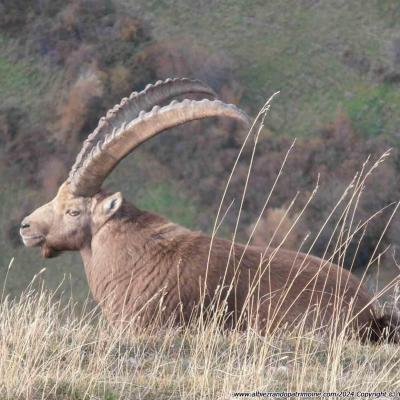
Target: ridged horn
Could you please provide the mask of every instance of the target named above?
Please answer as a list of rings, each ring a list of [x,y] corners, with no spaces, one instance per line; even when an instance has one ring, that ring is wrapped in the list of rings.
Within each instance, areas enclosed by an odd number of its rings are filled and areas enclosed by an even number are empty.
[[[71,190],[75,195],[86,196],[91,196],[98,192],[107,176],[121,160],[141,144],[165,130],[190,121],[211,117],[223,116],[238,120],[243,123],[248,124],[249,120],[246,114],[234,105],[224,103],[218,100],[210,100],[206,99],[199,101],[186,99],[181,102],[173,101],[167,106],[162,107],[156,106],[149,112],[141,112],[137,118],[132,121],[122,124],[120,128],[116,129],[96,145],[70,180]]]
[[[149,111],[156,105],[164,103],[175,97],[196,93],[213,97],[216,97],[215,92],[208,86],[198,80],[193,80],[185,78],[177,78],[173,79],[169,78],[164,81],[159,80],[156,83],[147,85],[145,89],[140,92],[132,92],[130,96],[122,99],[120,103],[116,105],[111,109],[107,111],[106,115],[100,119],[97,127],[88,137],[85,141],[79,154],[77,155],[76,160],[70,171],[69,179],[70,181],[82,165],[86,158],[99,141],[111,133],[114,129],[119,130],[124,122],[131,121],[137,117],[141,111]]]

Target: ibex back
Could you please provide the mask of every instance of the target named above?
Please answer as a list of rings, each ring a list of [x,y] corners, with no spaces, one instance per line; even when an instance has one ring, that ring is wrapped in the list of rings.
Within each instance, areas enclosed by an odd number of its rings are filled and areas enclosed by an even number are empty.
[[[243,328],[250,324],[265,333],[285,324],[292,326],[301,320],[308,329],[325,330],[335,321],[335,331],[355,332],[362,340],[377,341],[386,338],[397,341],[398,316],[392,315],[380,315],[375,302],[360,281],[351,273],[331,263],[312,256],[280,249],[269,249],[261,256],[263,250],[208,237],[199,232],[191,231],[160,216],[139,209],[124,200],[121,193],[108,193],[101,188],[106,177],[123,158],[148,139],[169,128],[197,119],[219,116],[228,117],[247,124],[249,120],[240,109],[217,100],[185,100],[161,106],[173,98],[193,94],[214,97],[215,93],[201,82],[184,79],[170,79],[147,87],[141,92],[132,94],[100,119],[98,126],[85,142],[66,180],[53,200],[36,210],[22,221],[20,231],[24,244],[29,247],[40,246],[45,257],[52,257],[66,250],[80,251],[91,291],[110,321],[124,321],[134,318],[142,324],[149,324],[157,313],[163,320],[171,318],[177,323],[187,322],[200,302],[204,311],[211,303],[224,308],[225,325]]]

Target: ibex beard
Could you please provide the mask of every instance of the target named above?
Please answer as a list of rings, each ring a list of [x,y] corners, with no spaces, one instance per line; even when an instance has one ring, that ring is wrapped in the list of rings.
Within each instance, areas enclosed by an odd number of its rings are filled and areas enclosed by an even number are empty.
[[[250,325],[265,333],[286,325],[292,326],[302,318],[307,328],[322,331],[336,320],[335,331],[354,333],[362,340],[377,341],[387,339],[398,341],[399,317],[393,313],[381,315],[376,302],[356,276],[332,263],[312,256],[281,249],[268,249],[260,262],[263,250],[207,236],[199,232],[189,230],[158,215],[140,210],[125,200],[121,193],[108,193],[102,189],[103,182],[120,161],[146,140],[172,127],[197,119],[220,116],[247,123],[249,118],[240,109],[217,100],[174,100],[167,106],[159,106],[174,98],[194,93],[214,97],[212,89],[198,81],[186,79],[171,79],[148,86],[140,93],[133,93],[101,118],[98,126],[85,142],[66,180],[61,186],[55,198],[22,220],[20,231],[23,242],[28,247],[40,246],[44,257],[53,257],[64,251],[80,251],[91,292],[110,321],[128,320],[140,314],[141,324],[148,325],[157,312],[161,295],[164,315],[180,323],[189,321],[200,302],[205,309],[219,299],[226,312],[225,325],[244,328]]]

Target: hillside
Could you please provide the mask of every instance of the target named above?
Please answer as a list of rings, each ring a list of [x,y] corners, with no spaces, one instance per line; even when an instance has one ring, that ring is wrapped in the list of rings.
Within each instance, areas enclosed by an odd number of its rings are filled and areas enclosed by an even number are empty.
[[[355,174],[370,153],[374,161],[390,146],[394,146],[393,154],[368,181],[353,219],[363,221],[387,204],[398,201],[400,192],[397,184],[400,162],[397,149],[400,99],[400,7],[397,1],[298,1],[294,2],[264,1],[181,1],[75,0],[67,4],[61,1],[19,1],[1,3],[0,22],[0,168],[1,203],[0,280],[5,277],[11,258],[15,258],[7,279],[6,291],[17,294],[43,266],[47,267],[44,277],[50,287],[56,287],[65,273],[78,299],[86,297],[87,289],[78,255],[69,254],[54,260],[43,260],[20,246],[16,229],[21,217],[35,206],[49,199],[65,176],[82,141],[95,126],[99,117],[122,97],[134,90],[141,90],[146,83],[171,76],[187,76],[199,78],[210,84],[224,100],[239,104],[253,115],[275,90],[282,91],[274,101],[258,146],[238,236],[243,241],[261,209],[294,137],[299,138],[267,209],[285,211],[298,190],[301,194],[289,217],[293,220],[305,204],[320,174],[320,191],[303,217],[291,247],[298,249],[307,234],[315,235]],[[217,123],[196,123],[150,142],[119,167],[107,184],[142,207],[162,213],[187,226],[210,231],[224,185],[246,133],[223,121]],[[392,208],[368,226],[360,246],[356,236],[344,257],[347,265],[355,258],[355,267],[361,269],[375,252],[376,245],[398,247],[400,222],[394,219],[389,229],[384,230]],[[252,150],[250,145],[245,150],[226,200],[236,200],[221,233],[228,237],[236,221],[235,207],[242,191]],[[312,251],[318,255],[324,254],[341,213],[329,222]],[[392,253],[388,251],[384,265],[393,265]],[[261,233],[265,244],[271,235]]]
[[[356,129],[366,137],[382,134],[397,138],[400,116],[396,111],[400,103],[399,85],[400,75],[400,36],[399,32],[400,6],[397,1],[359,0],[350,2],[342,0],[293,1],[225,0],[216,2],[212,1],[174,0],[167,3],[156,1],[136,1],[138,12],[151,22],[156,40],[175,41],[184,37],[188,44],[203,46],[209,49],[210,59],[217,52],[228,58],[243,91],[243,102],[254,112],[277,90],[281,91],[281,97],[275,103],[267,124],[278,135],[302,136],[315,134],[317,129],[335,119],[336,112],[339,108],[349,115]],[[128,5],[132,2],[119,0]]]

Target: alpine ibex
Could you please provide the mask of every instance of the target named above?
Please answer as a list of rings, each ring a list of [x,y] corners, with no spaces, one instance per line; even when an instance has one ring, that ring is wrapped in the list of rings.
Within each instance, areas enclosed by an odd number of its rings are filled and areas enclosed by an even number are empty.
[[[102,189],[103,182],[120,161],[145,141],[166,130],[189,121],[208,117],[223,116],[247,123],[247,116],[235,106],[211,99],[174,101],[165,106],[168,100],[193,94],[214,97],[212,89],[198,81],[183,79],[168,79],[146,87],[142,92],[134,93],[110,110],[86,140],[65,182],[61,185],[55,198],[22,220],[20,233],[26,247],[40,246],[44,257],[52,257],[66,250],[80,251],[92,294],[109,320],[126,320],[138,314],[141,322],[147,325],[157,312],[162,297],[162,315],[179,323],[189,320],[195,308],[201,300],[205,310],[218,294],[227,316],[225,322],[231,326],[240,323],[242,327],[251,323],[263,332],[285,324],[290,325],[303,318],[306,327],[324,329],[337,317],[340,322],[335,329],[355,332],[361,339],[378,340],[382,337],[397,340],[398,317],[378,314],[376,304],[358,278],[351,273],[331,263],[309,255],[280,249],[268,249],[260,262],[261,249],[234,244],[226,240],[208,237],[201,233],[189,230],[158,215],[141,210],[124,200],[121,193],[108,193]]]

